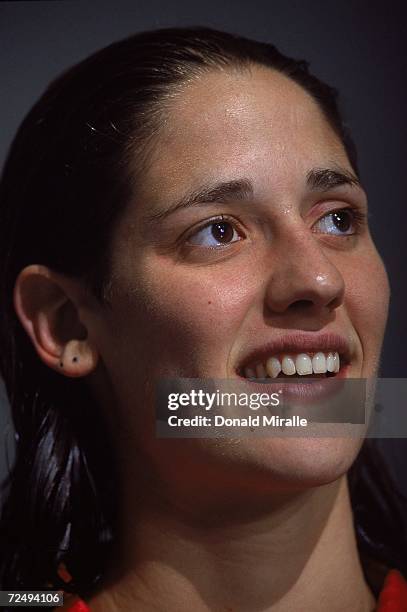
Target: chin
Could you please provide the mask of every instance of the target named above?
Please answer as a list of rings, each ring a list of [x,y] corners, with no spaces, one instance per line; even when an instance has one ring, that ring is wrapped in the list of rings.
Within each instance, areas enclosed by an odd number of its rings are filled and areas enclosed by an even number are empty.
[[[225,488],[243,485],[245,490],[269,492],[310,488],[330,483],[342,477],[349,469],[356,458],[363,441],[359,438],[272,438],[235,439],[223,440],[220,447],[219,441],[207,440],[202,444],[201,449],[207,458],[206,468],[211,464],[216,470],[215,481],[222,481]],[[201,482],[204,487],[214,481],[211,479]]]
[[[187,489],[194,489],[195,495],[209,503],[209,499],[216,499],[218,504],[229,499],[244,505],[248,498],[255,507],[257,498],[259,502],[266,496],[288,491],[301,491],[331,483],[339,479],[349,470],[359,451],[363,440],[359,438],[266,438],[182,440],[184,441],[166,440],[171,443],[166,448],[166,462],[161,455],[160,470],[165,481],[182,482]]]
[[[271,486],[279,486],[283,488],[319,486],[335,481],[347,472],[356,458],[363,440],[358,438],[293,438],[270,438],[257,441],[253,447],[247,449],[245,459],[247,466],[251,464],[266,475]]]

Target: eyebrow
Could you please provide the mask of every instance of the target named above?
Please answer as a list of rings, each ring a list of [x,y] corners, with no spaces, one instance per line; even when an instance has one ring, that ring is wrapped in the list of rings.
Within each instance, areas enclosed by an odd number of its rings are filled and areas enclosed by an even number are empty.
[[[253,199],[254,193],[253,185],[249,179],[243,179],[221,182],[211,186],[205,186],[186,195],[176,202],[172,204],[167,208],[151,214],[145,218],[148,223],[164,219],[178,210],[188,208],[202,204],[221,203],[226,203],[234,201],[248,201]],[[345,169],[333,168],[314,168],[309,171],[306,176],[306,184],[311,191],[327,191],[342,186],[360,187],[360,181],[354,174]]]
[[[313,191],[325,191],[342,186],[361,187],[360,182],[356,175],[345,169],[333,168],[314,168],[307,173],[307,180],[306,178],[307,186]]]
[[[178,210],[192,207],[200,204],[221,203],[225,203],[238,200],[243,201],[253,199],[254,190],[251,181],[247,179],[240,179],[229,181],[221,182],[211,186],[205,186],[185,196],[164,210],[152,214],[148,216],[147,221],[153,221],[160,220],[168,216]]]

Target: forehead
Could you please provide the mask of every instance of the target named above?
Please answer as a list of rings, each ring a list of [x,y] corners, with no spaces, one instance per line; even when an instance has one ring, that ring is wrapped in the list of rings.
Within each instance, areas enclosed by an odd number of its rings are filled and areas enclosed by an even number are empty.
[[[200,76],[186,84],[171,100],[167,109],[165,122],[157,138],[144,183],[150,196],[165,194],[170,197],[185,189],[190,189],[206,180],[228,180],[250,175],[254,184],[260,190],[266,187],[265,180],[286,185],[298,178],[305,177],[310,168],[332,164],[338,164],[351,170],[343,145],[328,123],[319,107],[308,93],[286,76],[266,68],[254,66],[250,70],[216,71]]]

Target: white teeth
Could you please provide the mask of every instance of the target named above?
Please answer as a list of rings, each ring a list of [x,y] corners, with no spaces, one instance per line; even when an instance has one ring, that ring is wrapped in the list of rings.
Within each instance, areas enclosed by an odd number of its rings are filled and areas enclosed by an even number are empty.
[[[333,353],[329,353],[327,357],[326,362],[327,371],[330,372],[334,372],[334,355]]]
[[[302,376],[314,374],[323,374],[327,372],[336,373],[340,371],[340,358],[338,352],[328,352],[330,353],[317,352],[312,357],[306,353],[301,353],[295,356],[284,355],[281,362],[278,357],[273,356],[267,359],[266,364],[260,363],[253,367],[245,367],[244,374],[246,378],[257,378],[262,379],[267,377],[276,378],[282,372],[286,375],[291,376],[295,374]]]
[[[281,364],[279,359],[275,357],[272,357],[267,360],[266,365],[266,369],[268,374],[271,378],[275,378],[279,375],[282,370]]]
[[[326,359],[324,353],[320,352],[317,352],[313,357],[312,362],[313,372],[316,373],[325,373],[327,370],[326,363]]]
[[[313,371],[311,358],[306,353],[302,353],[297,356],[295,362],[295,367],[297,372],[300,376],[312,374]]]
[[[266,370],[263,364],[261,363],[256,366],[256,374],[258,379],[266,378],[267,376]]]
[[[334,355],[334,371],[335,373],[339,372],[340,366],[340,361],[339,356],[337,352],[335,352]]]
[[[284,374],[288,375],[292,375],[296,373],[296,368],[294,360],[289,356],[284,356],[282,362],[282,370]]]

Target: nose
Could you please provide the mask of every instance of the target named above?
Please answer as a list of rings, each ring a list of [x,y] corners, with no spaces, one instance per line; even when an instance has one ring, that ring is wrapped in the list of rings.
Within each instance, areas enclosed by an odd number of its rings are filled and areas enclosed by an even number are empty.
[[[274,245],[274,253],[278,255],[273,260],[272,270],[269,279],[266,298],[268,309],[275,313],[293,312],[295,310],[323,310],[327,313],[331,312],[343,303],[345,288],[343,276],[325,251],[318,238],[315,234],[300,231],[279,243]]]

